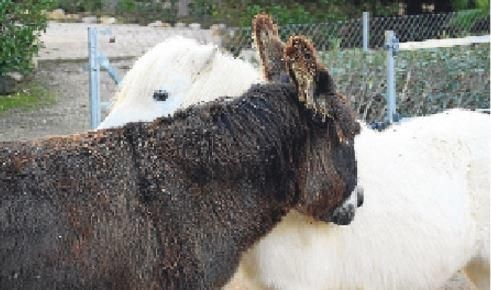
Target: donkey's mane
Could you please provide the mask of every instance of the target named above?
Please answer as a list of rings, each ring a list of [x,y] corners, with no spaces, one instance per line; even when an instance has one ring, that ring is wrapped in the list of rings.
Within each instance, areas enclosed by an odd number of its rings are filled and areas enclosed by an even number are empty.
[[[126,137],[138,148],[138,139],[144,140],[154,138],[161,147],[154,150],[141,150],[137,160],[148,160],[148,155],[154,154],[165,160],[183,168],[183,172],[187,172],[193,180],[200,183],[215,179],[237,179],[247,177],[256,179],[267,172],[271,172],[271,166],[285,169],[284,162],[296,162],[296,153],[291,149],[299,147],[306,136],[306,128],[300,125],[303,119],[309,119],[303,115],[303,108],[296,98],[294,87],[288,84],[270,84],[266,85],[254,85],[240,98],[229,99],[225,97],[221,99],[192,106],[184,110],[177,111],[172,117],[162,117],[150,123],[139,123],[129,124],[124,127]],[[284,172],[278,172],[278,176],[286,176]],[[142,164],[142,168],[149,167]],[[289,148],[287,153],[284,148]]]

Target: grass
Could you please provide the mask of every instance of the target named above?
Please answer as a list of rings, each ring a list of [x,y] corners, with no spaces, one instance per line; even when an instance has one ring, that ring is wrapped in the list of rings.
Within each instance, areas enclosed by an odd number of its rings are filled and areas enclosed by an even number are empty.
[[[1,114],[13,109],[28,110],[32,110],[42,106],[53,104],[55,102],[55,98],[53,94],[48,90],[40,85],[36,83],[29,83],[23,85],[17,92],[9,95],[0,95],[0,114]]]

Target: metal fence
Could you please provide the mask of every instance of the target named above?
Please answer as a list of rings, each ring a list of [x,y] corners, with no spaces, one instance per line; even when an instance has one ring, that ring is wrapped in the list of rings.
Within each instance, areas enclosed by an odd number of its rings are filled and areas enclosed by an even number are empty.
[[[439,38],[452,38],[470,35],[490,34],[490,15],[484,15],[478,10],[438,14],[429,14],[387,17],[370,17],[368,23],[369,48],[383,48],[385,39],[384,32],[388,30],[394,31],[399,38],[401,42],[416,41]],[[310,24],[288,24],[280,27],[280,35],[284,40],[290,35],[301,34],[310,38],[316,45],[319,50],[327,50],[335,48],[361,48],[363,43],[363,17],[356,19]],[[251,48],[251,28],[230,28],[224,36],[223,46],[237,56],[242,50]]]
[[[424,40],[463,37],[470,35],[490,35],[489,15],[483,15],[479,10],[440,14],[429,14],[392,17],[378,17],[370,18],[366,12],[359,19],[313,24],[288,24],[280,27],[280,36],[285,40],[289,35],[300,34],[308,36],[325,57],[324,61],[331,70],[341,91],[350,96],[360,119],[378,125],[392,122],[403,116],[410,116],[430,114],[454,107],[463,107],[471,109],[489,108],[489,45],[442,47],[430,43],[426,47],[431,49],[419,49],[401,52],[398,57],[394,57],[399,51],[398,43],[416,42]],[[250,28],[230,29],[223,41],[223,46],[234,54],[239,55],[245,50],[252,49],[250,32]],[[355,48],[363,48],[364,52],[372,48],[372,54],[362,53]]]
[[[369,123],[386,121],[390,116],[394,117],[395,108],[399,116],[405,117],[432,114],[449,108],[460,107],[471,109],[489,108],[490,104],[490,57],[489,36],[471,37],[465,39],[431,40],[423,42],[405,42],[398,44],[401,49],[397,51],[393,45],[387,45],[393,50],[371,50],[368,54],[360,49],[347,49],[324,51],[320,52],[321,58],[334,77],[339,91],[350,97],[359,118]]]
[[[280,32],[283,39],[292,34],[304,34],[311,38],[319,50],[322,58],[336,80],[340,91],[350,96],[360,119],[370,123],[391,122],[398,119],[399,113],[403,116],[424,115],[459,106],[473,109],[489,107],[489,44],[443,48],[433,44],[432,49],[418,49],[398,52],[398,41],[405,42],[454,36],[464,36],[470,34],[489,34],[489,16],[482,16],[476,13],[470,14],[449,13],[400,17],[364,18],[328,23],[314,24],[288,25],[280,27]],[[100,95],[97,89],[98,75],[101,65],[111,73],[109,62],[99,51],[94,50],[91,57],[91,127],[97,126],[100,120]],[[229,30],[222,37],[221,45],[237,54],[246,48],[251,51],[250,28]],[[364,40],[371,49],[370,53],[357,48],[363,47]],[[384,28],[394,28],[393,34],[384,35]],[[240,46],[229,46],[234,43]]]

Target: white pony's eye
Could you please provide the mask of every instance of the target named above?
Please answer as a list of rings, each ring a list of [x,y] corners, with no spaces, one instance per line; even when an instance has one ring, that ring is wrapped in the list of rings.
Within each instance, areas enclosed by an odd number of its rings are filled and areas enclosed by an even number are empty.
[[[153,99],[157,101],[166,101],[168,98],[168,92],[165,90],[159,89],[161,90],[158,90],[154,91],[153,95]]]

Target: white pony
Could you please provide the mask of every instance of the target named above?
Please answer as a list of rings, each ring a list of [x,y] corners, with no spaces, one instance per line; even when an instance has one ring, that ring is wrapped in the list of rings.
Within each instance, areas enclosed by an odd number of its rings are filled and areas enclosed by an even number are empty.
[[[364,128],[356,140],[356,151],[358,160],[360,183],[365,188],[366,204],[359,209],[352,226],[342,227],[312,221],[296,212],[291,212],[275,229],[244,256],[240,269],[229,285],[229,289],[259,288],[292,289],[431,289],[439,287],[459,269],[466,268],[470,278],[482,289],[489,289],[489,245],[489,158],[490,116],[458,109],[429,117],[414,118],[380,133]],[[185,50],[193,41],[176,38],[168,41],[159,51],[153,49],[139,60],[127,75],[114,107],[102,127],[117,126],[129,121],[149,120],[193,103],[218,97],[222,95],[237,96],[260,78],[258,72],[243,62],[224,56],[215,48],[195,43],[189,51]],[[152,97],[154,90],[161,88],[168,92],[167,102],[156,102]],[[213,58],[220,60],[212,63]]]

